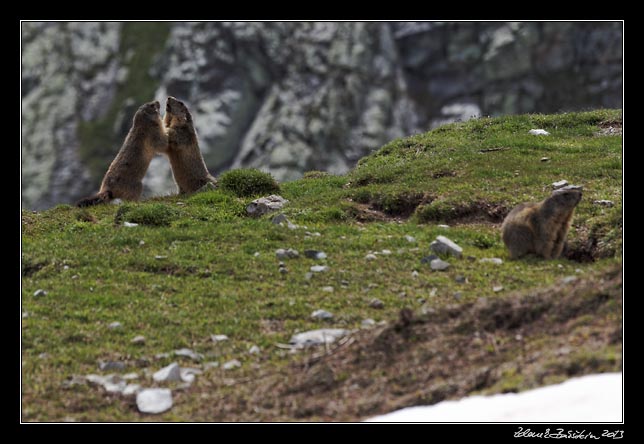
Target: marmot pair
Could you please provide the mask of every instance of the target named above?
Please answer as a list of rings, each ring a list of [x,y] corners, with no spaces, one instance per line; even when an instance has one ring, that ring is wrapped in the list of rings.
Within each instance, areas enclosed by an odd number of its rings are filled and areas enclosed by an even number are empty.
[[[168,97],[164,121],[160,115],[160,103],[156,101],[144,104],[138,109],[133,119],[133,124],[120,150],[110,166],[103,179],[100,190],[96,195],[80,200],[76,206],[83,207],[103,203],[118,198],[129,200],[138,200],[142,192],[142,180],[153,157],[157,154],[164,154],[168,156],[172,169],[174,179],[181,193],[192,193],[209,182],[216,185],[216,179],[209,174],[199,148],[198,141],[191,114],[184,103],[172,97]]]

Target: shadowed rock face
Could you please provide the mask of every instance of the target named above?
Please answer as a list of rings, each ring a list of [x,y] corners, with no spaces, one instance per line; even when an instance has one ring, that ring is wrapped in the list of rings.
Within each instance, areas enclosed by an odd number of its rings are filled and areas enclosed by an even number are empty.
[[[299,178],[304,171],[313,169],[342,174],[353,166],[357,160],[393,138],[427,130],[449,121],[483,115],[534,112],[549,112],[595,107],[622,107],[622,23],[482,23],[378,23],[273,22],[253,23],[208,22],[204,23],[22,23],[22,204],[28,208],[41,209],[60,203],[68,203],[98,188],[102,176],[119,147],[137,106],[156,97],[163,104],[168,94],[179,98],[190,107],[206,163],[213,174],[232,167],[258,167],[270,172],[280,181]],[[144,183],[147,195],[176,193],[166,158],[154,158]]]

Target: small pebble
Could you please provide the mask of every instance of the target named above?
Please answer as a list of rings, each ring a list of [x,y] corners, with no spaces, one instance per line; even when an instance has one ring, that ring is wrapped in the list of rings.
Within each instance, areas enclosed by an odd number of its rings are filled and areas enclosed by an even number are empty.
[[[250,347],[248,353],[251,354],[259,354],[260,352],[260,348],[256,345],[254,345]]]
[[[503,260],[499,258],[483,258],[478,261],[481,263],[490,263],[498,265],[501,265],[503,262]]]
[[[459,275],[455,277],[455,281],[458,283],[467,283],[468,281],[466,277],[461,275]]]
[[[214,342],[218,342],[225,341],[229,339],[227,335],[219,334],[215,335],[211,335],[211,340]]]
[[[140,240],[139,242],[139,246],[141,246],[145,245],[145,241],[144,240]]]
[[[316,310],[311,314],[311,318],[321,320],[329,320],[333,318],[333,314],[325,310],[319,309],[317,310]]]
[[[156,260],[160,260],[165,259],[169,256],[157,255],[155,257]]]
[[[34,297],[38,297],[45,296],[47,295],[47,291],[46,291],[42,289],[37,289],[33,294]]]
[[[376,324],[375,320],[374,320],[370,318],[366,318],[368,319],[364,319],[361,323],[361,327],[364,328],[369,328],[375,325]]]
[[[534,135],[542,135],[546,136],[550,134],[550,133],[545,130],[541,129],[531,129],[530,131],[529,129],[529,134]]]
[[[548,157],[543,157],[539,160],[542,162],[546,162],[550,160]]]
[[[137,395],[136,402],[138,410],[143,413],[157,414],[169,410],[172,406],[172,393],[170,389],[152,388],[154,389],[147,389],[140,391]]]
[[[440,258],[436,255],[433,254],[422,258],[421,261],[422,264],[430,264],[432,260],[438,259]]]
[[[592,202],[597,205],[609,207],[613,207],[614,206],[614,202],[609,200],[596,200]]]
[[[131,223],[126,221],[122,224],[126,227],[136,227],[140,224],[135,223]]]
[[[406,238],[407,242],[411,243],[415,243],[416,241],[415,237],[409,235],[405,235],[405,240]]]
[[[230,370],[232,369],[241,367],[241,362],[238,360],[237,359],[233,359],[233,360],[228,361],[222,365],[222,368],[225,370]]]
[[[432,297],[436,296],[437,292],[437,288],[433,287],[435,288],[432,288],[429,294],[430,297]]]
[[[321,266],[321,265],[310,266],[310,271],[316,273],[329,271],[329,267],[325,265]]]
[[[500,285],[498,286],[493,286],[493,292],[499,292],[503,290],[504,288],[504,287]]]
[[[321,288],[323,292],[333,293],[334,291],[334,287],[330,286],[326,286]]]
[[[372,254],[367,254],[365,257],[365,259],[370,261],[373,260],[377,259],[376,255]]]
[[[258,252],[256,252],[252,255],[255,257],[259,257],[260,255],[260,253]]]
[[[122,327],[122,324],[120,322],[116,321],[111,323],[108,326],[109,329],[117,329]]]
[[[392,254],[391,250],[385,249],[384,248],[381,252],[382,255],[390,255]]]
[[[573,283],[573,282],[577,281],[578,278],[575,276],[565,276],[567,277],[562,278],[562,283],[567,284]]]
[[[369,303],[369,307],[376,309],[380,309],[384,308],[384,302],[379,299],[375,298],[372,298]]]
[[[145,338],[144,336],[140,335],[136,336],[130,341],[130,342],[134,344],[144,344],[146,339]]]
[[[22,318],[24,319],[28,318],[29,314],[29,313],[25,311],[25,312],[22,313]]]
[[[450,227],[449,225],[441,224],[437,225],[438,228],[447,229],[451,228]]]
[[[345,288],[349,286],[349,281],[346,280],[342,280],[341,282],[341,286]]]
[[[462,297],[462,293],[460,292],[455,292],[454,294],[454,298],[458,300],[460,300]]]
[[[440,259],[435,259],[431,261],[430,266],[432,270],[439,271],[443,271],[450,267],[449,263]]]
[[[419,274],[415,269],[411,274],[413,278],[417,278],[419,275]]]

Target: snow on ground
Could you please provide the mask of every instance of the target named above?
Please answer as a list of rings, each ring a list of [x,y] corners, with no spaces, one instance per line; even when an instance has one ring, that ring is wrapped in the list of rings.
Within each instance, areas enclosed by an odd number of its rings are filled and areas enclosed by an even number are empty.
[[[544,422],[552,423],[563,422],[622,422],[622,373],[605,373],[574,378],[558,384],[518,393],[499,394],[490,396],[473,396],[453,401],[444,401],[431,406],[419,406],[402,409],[391,413],[371,418],[366,422]]]

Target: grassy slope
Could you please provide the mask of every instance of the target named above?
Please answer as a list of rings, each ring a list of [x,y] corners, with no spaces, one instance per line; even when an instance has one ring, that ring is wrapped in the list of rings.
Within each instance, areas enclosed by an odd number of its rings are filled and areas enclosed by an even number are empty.
[[[287,342],[293,332],[322,327],[359,328],[362,319],[393,320],[402,308],[435,308],[475,301],[480,297],[501,298],[523,291],[554,284],[567,275],[590,276],[621,264],[622,221],[621,136],[599,135],[600,126],[621,120],[621,111],[602,110],[584,113],[487,118],[445,126],[430,132],[394,141],[364,160],[347,176],[318,175],[282,185],[282,195],[292,202],[283,211],[293,223],[307,227],[293,230],[271,224],[269,219],[253,220],[242,215],[248,199],[239,199],[216,190],[187,197],[170,197],[126,206],[131,217],[154,223],[128,228],[114,223],[118,207],[110,205],[81,210],[63,205],[37,214],[23,210],[23,246],[22,311],[29,314],[22,320],[23,418],[27,420],[142,420],[132,403],[83,385],[64,389],[61,384],[72,375],[98,373],[97,360],[123,360],[129,371],[156,370],[174,358],[155,359],[153,355],[184,347],[206,354],[206,361],[240,359],[243,368],[225,373],[251,376],[256,372],[279,372],[296,358],[274,345]],[[560,179],[584,186],[584,197],[577,209],[570,235],[571,257],[598,259],[593,262],[524,260],[510,262],[499,236],[499,222],[516,203],[547,197],[551,183]],[[438,234],[445,234],[464,248],[464,259],[449,259],[453,266],[445,272],[433,272],[419,260],[429,253],[429,244]],[[195,404],[212,379],[223,373],[201,375],[196,386],[178,398],[176,407],[153,420],[208,420],[208,414],[198,413]],[[285,261],[289,274],[279,274],[276,248],[296,248],[302,257]],[[319,307],[336,314],[331,322],[311,320],[310,313]],[[318,262],[301,255],[305,249],[323,250],[329,257]],[[325,263],[331,269],[307,279],[305,274],[315,262]],[[502,257],[503,265],[483,264],[466,258]],[[368,262],[364,255],[385,249],[393,253]],[[216,345],[210,339],[211,334],[227,334],[231,340]],[[530,128],[544,128],[552,134],[548,137],[528,135]],[[592,204],[600,198],[616,202],[612,209]],[[369,308],[371,298],[382,299],[385,309]],[[147,337],[144,346],[129,341],[138,334]],[[262,348],[259,357],[247,353],[253,343]],[[112,321],[122,322],[122,329],[107,329]],[[33,297],[36,289],[47,290],[47,296]],[[605,351],[621,356],[621,346]],[[407,242],[405,235],[416,237],[416,243]],[[321,290],[325,286],[334,286],[334,293]],[[467,282],[457,283],[456,276],[465,276]],[[225,395],[235,397],[234,385]]]

